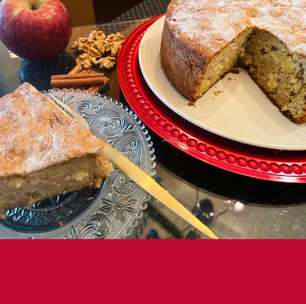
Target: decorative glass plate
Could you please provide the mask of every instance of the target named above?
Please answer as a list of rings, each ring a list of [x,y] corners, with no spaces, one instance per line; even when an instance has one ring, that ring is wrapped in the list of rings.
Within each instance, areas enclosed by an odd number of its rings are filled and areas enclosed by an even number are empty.
[[[161,16],[157,16],[142,24],[131,33],[120,52],[118,60],[118,78],[121,90],[126,99],[133,110],[146,125],[157,134],[175,147],[195,158],[228,171],[255,178],[266,180],[281,182],[302,183],[306,183],[306,158],[305,151],[283,151],[261,148],[236,142],[213,134],[198,127],[184,119],[164,105],[150,89],[141,72],[138,59],[140,43],[147,30]]]
[[[146,193],[116,167],[113,172],[105,181],[100,189],[92,190],[85,190],[78,192],[66,194],[34,204],[32,208],[17,208],[8,210],[6,220],[0,224],[0,238],[49,238],[92,239],[96,238],[111,239],[118,239],[135,237],[144,211],[150,198]],[[121,104],[105,96],[88,94],[71,90],[52,90],[47,93],[57,97],[77,110],[88,122],[93,132],[115,147],[131,160],[139,165],[151,176],[155,176],[155,163],[154,148],[147,130],[135,114]]]

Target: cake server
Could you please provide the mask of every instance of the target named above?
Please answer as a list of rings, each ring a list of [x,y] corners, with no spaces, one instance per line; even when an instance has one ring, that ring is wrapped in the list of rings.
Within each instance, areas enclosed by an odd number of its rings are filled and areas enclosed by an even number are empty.
[[[167,191],[162,187],[150,176],[142,170],[142,169],[127,158],[110,145],[104,142],[103,151],[116,166],[120,169],[132,180],[144,190],[177,215],[195,228],[211,239],[218,239],[218,237],[210,228],[205,225],[178,201]],[[56,97],[52,95],[48,95],[58,107],[71,117],[78,120],[83,125],[88,128],[89,128],[86,120],[78,113],[65,104]]]

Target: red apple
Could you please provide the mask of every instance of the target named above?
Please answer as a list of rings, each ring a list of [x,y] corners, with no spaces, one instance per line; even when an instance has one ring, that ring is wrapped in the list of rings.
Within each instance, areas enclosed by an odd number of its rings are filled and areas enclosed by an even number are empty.
[[[69,13],[63,3],[59,0],[2,0],[0,4],[0,38],[6,47],[11,51],[21,57],[26,59],[43,61],[52,59],[64,51],[69,41],[72,31]]]

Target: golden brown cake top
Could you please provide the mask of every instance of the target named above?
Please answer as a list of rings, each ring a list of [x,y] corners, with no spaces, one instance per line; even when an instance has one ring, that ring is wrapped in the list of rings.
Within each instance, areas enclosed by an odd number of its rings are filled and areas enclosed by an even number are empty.
[[[30,84],[24,82],[14,93],[4,96],[0,100],[0,176],[23,175],[69,160],[69,159],[82,157],[89,154],[96,154],[101,148],[104,142],[97,138],[87,129],[58,108],[50,99],[38,91]]]
[[[172,0],[167,11],[167,24],[176,35],[184,40],[192,46],[201,49],[205,52],[206,56],[211,57],[223,48],[238,35],[248,27],[255,27],[269,31],[280,39],[293,52],[306,57],[306,0],[218,0]]]

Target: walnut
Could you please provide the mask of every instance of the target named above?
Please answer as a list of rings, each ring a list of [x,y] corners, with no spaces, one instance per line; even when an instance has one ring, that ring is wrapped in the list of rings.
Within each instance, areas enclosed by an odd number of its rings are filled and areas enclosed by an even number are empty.
[[[119,33],[115,34],[109,34],[111,35],[107,36],[106,41],[109,45],[109,51],[110,51],[112,56],[117,56],[118,53],[125,39],[123,35]]]
[[[85,47],[83,48],[84,52],[91,56],[92,57],[100,57],[102,56],[101,52],[97,49],[95,45],[91,43],[89,43],[83,46]]]
[[[82,51],[88,40],[87,38],[81,37],[76,40],[78,41],[76,41],[72,44],[72,48],[79,49],[77,50]]]
[[[99,64],[100,59],[95,57],[92,57],[91,60],[94,66],[95,65],[99,65],[100,63]]]
[[[92,67],[93,65],[92,57],[88,54],[86,53],[84,53],[80,55],[77,59],[77,64],[82,66],[83,69],[88,69]]]
[[[108,57],[104,57],[99,60],[98,61],[99,65],[100,63],[100,68],[102,69],[104,68],[109,69],[113,68],[116,64],[116,58],[111,56],[106,56]]]
[[[107,51],[107,46],[106,42],[101,40],[102,41],[98,40],[94,42],[94,44],[97,50],[98,49],[100,51],[101,55],[104,55]]]
[[[122,41],[126,38],[122,35],[123,34],[118,33],[114,34],[111,34],[107,36],[106,41],[106,42],[112,44],[110,43]]]
[[[84,69],[88,69],[94,66],[98,66],[102,69],[112,69],[116,64],[116,58],[121,47],[125,39],[123,35],[119,33],[113,34],[106,36],[104,32],[96,30],[91,32],[87,38],[83,37],[80,37],[73,43],[72,48],[76,49],[82,53],[77,59],[77,64],[81,66]]]
[[[117,56],[122,45],[122,43],[113,43],[111,46],[110,51],[112,56]]]
[[[99,41],[105,40],[106,36],[104,32],[102,31],[95,31],[97,30],[93,31],[89,34],[88,39],[90,41],[96,41],[101,40]]]

